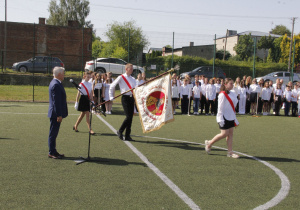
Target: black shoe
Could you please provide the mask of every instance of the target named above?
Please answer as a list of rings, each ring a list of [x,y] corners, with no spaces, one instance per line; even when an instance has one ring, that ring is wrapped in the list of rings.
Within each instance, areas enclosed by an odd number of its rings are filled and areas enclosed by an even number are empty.
[[[129,136],[124,138],[126,139],[124,140],[129,141],[135,141]]]
[[[119,139],[123,140],[123,134],[119,131],[117,131],[117,136],[118,134]]]

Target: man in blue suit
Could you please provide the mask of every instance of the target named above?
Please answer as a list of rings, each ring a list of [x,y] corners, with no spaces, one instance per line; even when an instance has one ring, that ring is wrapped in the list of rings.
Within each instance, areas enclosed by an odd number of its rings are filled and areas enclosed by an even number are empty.
[[[49,151],[48,157],[51,158],[56,159],[60,159],[64,157],[64,154],[59,154],[56,149],[56,140],[59,130],[62,119],[68,116],[68,111],[65,90],[61,83],[64,79],[64,73],[65,69],[62,67],[54,67],[53,71],[53,75],[54,77],[49,86],[49,103],[48,116],[50,119],[50,128],[48,141]]]

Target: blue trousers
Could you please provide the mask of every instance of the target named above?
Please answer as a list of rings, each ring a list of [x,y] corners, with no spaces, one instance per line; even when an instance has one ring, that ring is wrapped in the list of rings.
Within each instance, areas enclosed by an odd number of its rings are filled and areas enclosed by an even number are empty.
[[[200,98],[194,98],[193,109],[195,114],[196,113],[197,113],[199,109],[200,102]]]
[[[285,102],[285,116],[288,116],[289,110],[290,110],[291,102]]]
[[[59,131],[60,125],[62,123],[57,122],[57,118],[50,118],[50,128],[48,140],[49,154],[54,155],[57,153],[56,148],[56,139]]]

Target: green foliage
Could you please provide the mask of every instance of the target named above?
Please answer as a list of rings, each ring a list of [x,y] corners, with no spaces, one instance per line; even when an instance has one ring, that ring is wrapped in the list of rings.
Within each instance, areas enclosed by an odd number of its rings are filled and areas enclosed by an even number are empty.
[[[111,56],[111,57],[115,58],[119,58],[124,60],[128,58],[128,52],[122,47],[117,46],[114,50],[114,51]]]
[[[281,37],[274,39],[273,43],[270,49],[269,48],[269,52],[267,60],[269,62],[277,62],[275,63],[279,62],[281,55],[281,53],[280,44],[283,38],[284,37]]]
[[[49,4],[48,10],[50,14],[48,19],[47,20],[47,24],[52,25],[63,26],[67,26],[68,24],[68,20],[75,20],[79,22],[81,28],[82,27],[88,27],[92,28],[94,24],[91,24],[91,21],[86,21],[86,17],[88,16],[90,12],[89,1],[87,0],[60,0],[58,5],[56,1],[57,0],[51,0]]]
[[[216,59],[223,60],[224,54],[224,50],[222,49],[223,50],[218,50],[216,53]],[[225,60],[228,60],[231,56],[231,55],[227,50],[225,53]]]
[[[234,48],[235,52],[236,50],[237,55],[239,55],[242,60],[248,60],[248,58],[252,56],[254,49],[253,45],[254,43],[254,42],[251,36],[251,32],[250,34],[247,35],[247,34],[244,35],[239,37],[239,40],[237,44]]]
[[[287,34],[287,36],[291,36],[291,32],[286,26],[282,25],[276,25],[275,28],[274,27],[271,31],[272,34],[280,35],[285,36],[283,35]]]
[[[290,46],[290,38],[285,35],[284,35],[282,40],[280,44],[281,56],[279,62],[284,63],[288,63],[289,56]]]
[[[146,60],[160,56],[162,56],[162,52],[160,51],[152,51],[152,53],[146,54]]]
[[[272,37],[270,35],[267,37],[265,36],[260,38],[257,44],[258,49],[264,49],[264,63],[266,59],[266,50],[271,48],[273,47],[273,43],[275,39],[276,38]]]
[[[128,43],[129,45],[129,53],[130,59],[132,59],[136,57],[136,55],[149,45],[149,42],[143,32],[141,28],[136,26],[134,21],[130,21],[122,23],[116,22],[114,22],[108,25],[108,30],[106,33],[107,38],[108,37],[109,41],[113,46],[117,47],[121,47],[126,50],[128,50]],[[129,32],[130,34],[130,41],[129,38]]]

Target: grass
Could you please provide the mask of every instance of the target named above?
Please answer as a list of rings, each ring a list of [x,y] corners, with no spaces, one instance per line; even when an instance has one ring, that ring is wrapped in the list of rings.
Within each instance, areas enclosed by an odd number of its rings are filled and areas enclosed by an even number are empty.
[[[87,156],[88,138],[88,130],[85,122],[80,123],[78,134],[71,129],[80,113],[73,108],[73,104],[69,104],[69,116],[63,120],[57,142],[57,147],[59,152],[65,153],[66,158],[62,160],[47,159],[47,141],[49,129],[49,120],[47,116],[48,103],[0,102],[0,136],[1,168],[0,209],[144,209],[190,209],[187,205],[149,169],[147,165],[138,157],[101,121],[93,114],[93,129],[97,134],[91,138],[91,157],[97,161],[82,164],[76,166],[74,161],[80,156]],[[206,155],[203,145],[196,144],[203,143],[205,139],[211,139],[219,130],[214,116],[187,116],[175,115],[175,121],[166,125],[159,130],[144,135],[138,117],[134,117],[132,129],[135,141],[131,143],[197,204],[202,209],[252,209],[269,201],[277,194],[281,186],[280,180],[274,171],[259,162],[244,156],[237,160],[226,157],[226,151],[214,148],[211,155]],[[282,171],[290,180],[291,188],[287,197],[273,209],[298,209],[300,205],[299,196],[300,183],[299,178],[300,167],[299,138],[299,118],[266,116],[256,118],[249,116],[238,116],[240,125],[234,132],[234,150],[256,157],[268,162]],[[123,111],[120,105],[114,104],[113,113],[104,119],[117,130],[124,118]],[[224,139],[215,145],[226,148],[226,144]],[[178,142],[167,140],[162,138],[182,140],[196,143]]]

